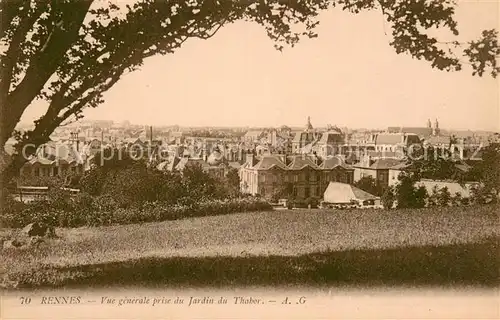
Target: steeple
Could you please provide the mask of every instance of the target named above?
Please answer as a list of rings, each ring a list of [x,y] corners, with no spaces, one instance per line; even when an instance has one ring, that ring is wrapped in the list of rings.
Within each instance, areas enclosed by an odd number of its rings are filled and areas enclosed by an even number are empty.
[[[432,128],[431,121],[429,118],[427,121],[427,128]]]
[[[433,134],[434,136],[439,135],[440,132],[438,119],[436,118],[434,123]]]
[[[307,117],[307,122],[306,126],[305,131],[309,131],[313,130],[313,128],[310,120],[310,116]]]

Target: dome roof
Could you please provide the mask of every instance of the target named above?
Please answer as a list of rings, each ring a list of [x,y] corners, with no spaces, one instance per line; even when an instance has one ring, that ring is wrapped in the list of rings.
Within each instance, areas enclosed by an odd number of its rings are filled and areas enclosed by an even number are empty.
[[[216,166],[220,165],[223,161],[223,157],[221,153],[217,151],[215,151],[211,153],[207,159],[207,163],[212,166]]]

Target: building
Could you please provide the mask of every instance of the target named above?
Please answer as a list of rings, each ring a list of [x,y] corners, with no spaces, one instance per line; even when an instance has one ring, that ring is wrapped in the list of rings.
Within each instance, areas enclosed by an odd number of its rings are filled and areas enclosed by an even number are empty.
[[[81,153],[72,145],[53,143],[47,143],[49,144],[42,145],[32,157],[24,164],[20,170],[20,177],[24,178],[35,177],[63,177],[69,174],[80,174],[84,172],[86,161],[86,155]]]
[[[314,156],[300,155],[271,155],[258,158],[251,155],[247,155],[247,162],[241,166],[240,170],[241,192],[254,195],[258,194],[268,198],[275,196],[278,192],[283,197],[290,196],[296,199],[306,199],[310,197],[314,197],[321,198],[325,189],[330,181],[337,181],[347,183],[353,183],[353,169],[345,165],[341,159],[337,158],[331,158],[323,161],[319,158]]]
[[[184,169],[190,166],[200,166],[203,171],[217,178],[224,178],[230,168],[235,167],[229,165],[226,160],[220,152],[214,151],[208,156],[206,160],[201,158],[179,157],[175,155],[171,155],[165,160],[159,163],[156,168],[161,171],[168,171],[173,172],[175,171],[183,173]]]
[[[394,152],[405,153],[411,145],[420,145],[421,141],[417,134],[411,133],[380,133],[374,135],[373,140],[373,144],[376,152]]]
[[[296,132],[294,137],[292,141],[292,153],[297,154],[299,153],[303,153],[301,149],[311,144],[317,140],[318,140],[319,135],[318,134],[314,129],[310,121],[310,116],[309,118],[308,116],[307,121],[305,128],[302,132]]]
[[[334,156],[341,154],[341,146],[345,143],[344,136],[340,130],[336,131],[328,131],[323,133],[320,138],[315,145],[315,150],[317,155],[323,158]]]
[[[376,160],[372,160],[369,156],[365,156],[362,161],[357,164],[353,165],[354,171],[354,181],[358,181],[364,177],[372,177],[382,188],[386,188],[398,182],[397,178],[400,172],[405,164],[404,160],[399,159],[385,158],[381,158]]]
[[[434,126],[432,126],[431,121],[432,120],[428,119],[425,127],[388,127],[387,132],[390,133],[403,133],[414,134],[418,136],[422,139],[434,135],[439,135],[440,133],[439,123],[437,119],[435,119]]]
[[[243,141],[246,142],[255,142],[259,140],[264,134],[263,130],[249,130],[251,131],[247,131],[243,137]]]

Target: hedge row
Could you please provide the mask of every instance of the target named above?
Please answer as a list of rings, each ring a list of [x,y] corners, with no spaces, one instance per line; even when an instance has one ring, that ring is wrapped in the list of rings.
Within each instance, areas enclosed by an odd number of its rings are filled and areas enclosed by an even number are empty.
[[[118,208],[111,210],[99,210],[92,206],[86,207],[81,207],[75,210],[67,210],[47,208],[43,211],[38,204],[30,204],[26,205],[20,210],[2,210],[0,217],[0,224],[5,227],[20,228],[32,222],[42,222],[53,226],[62,227],[99,226],[117,224],[126,224],[174,220],[186,218],[229,214],[243,212],[273,210],[272,206],[265,200],[257,198],[235,198],[237,199],[217,200],[208,200],[189,205],[170,204],[159,202],[151,202],[127,208]]]

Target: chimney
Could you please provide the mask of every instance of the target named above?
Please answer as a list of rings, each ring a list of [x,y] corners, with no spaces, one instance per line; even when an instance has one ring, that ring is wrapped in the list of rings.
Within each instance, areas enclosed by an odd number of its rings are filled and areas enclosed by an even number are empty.
[[[78,153],[80,151],[79,148],[80,141],[78,137],[78,132],[75,133],[76,143]]]
[[[255,157],[253,153],[247,153],[246,156],[246,161],[250,166],[254,166],[256,164]]]
[[[153,137],[153,128],[154,127],[150,126],[150,145],[152,145]]]

